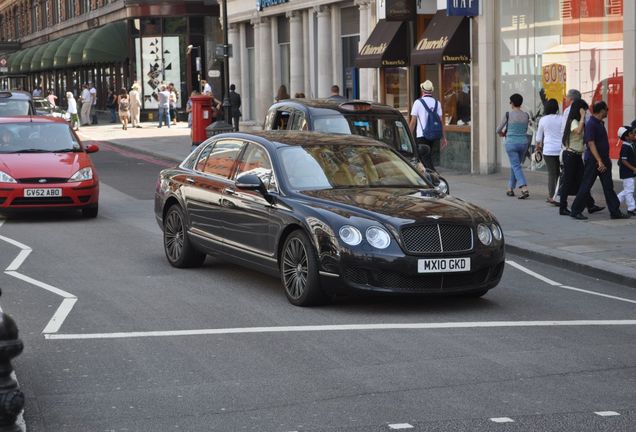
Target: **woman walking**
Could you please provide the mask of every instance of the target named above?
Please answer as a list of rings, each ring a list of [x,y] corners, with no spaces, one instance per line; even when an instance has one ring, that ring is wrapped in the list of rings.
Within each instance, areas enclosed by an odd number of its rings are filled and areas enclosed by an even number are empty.
[[[125,88],[122,88],[119,93],[118,100],[118,108],[120,121],[122,122],[122,129],[127,131],[127,127],[129,119],[129,112],[130,104],[127,92]]]
[[[561,129],[561,117],[559,114],[559,107],[556,99],[549,99],[546,103],[543,117],[540,119],[536,136],[537,147],[537,151],[542,154],[548,171],[548,197],[545,202],[556,206],[560,206],[558,202],[554,200],[556,184],[560,174],[560,166],[559,157],[561,149],[562,140]]]
[[[77,103],[74,97],[72,92],[66,92],[67,106],[67,111],[70,115],[70,122],[71,126],[75,131],[79,131],[80,124],[77,107]]]
[[[528,142],[527,131],[530,118],[528,114],[524,112],[520,108],[523,102],[523,97],[519,94],[514,93],[510,98],[511,111],[507,112],[497,129],[498,134],[505,137],[505,148],[510,161],[510,178],[506,195],[515,197],[514,190],[517,186],[521,189],[519,199],[525,199],[529,197],[529,193],[526,180],[523,172],[522,165],[528,146]]]

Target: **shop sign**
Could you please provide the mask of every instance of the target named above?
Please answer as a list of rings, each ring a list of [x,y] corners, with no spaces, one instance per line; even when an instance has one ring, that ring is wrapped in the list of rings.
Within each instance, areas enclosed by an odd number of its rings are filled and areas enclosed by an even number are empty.
[[[432,50],[443,50],[447,45],[450,39],[446,36],[441,37],[441,38],[433,40],[429,40],[428,38],[424,38],[419,41],[415,49],[419,51]]]
[[[480,15],[479,0],[447,0],[447,16],[476,16]]]
[[[365,45],[360,52],[361,55],[380,55],[384,53],[388,46],[388,44],[386,43],[382,43],[378,45],[365,44]]]
[[[265,8],[267,7],[274,6],[286,3],[290,0],[256,0],[256,7],[257,11],[261,11]]]
[[[388,21],[403,21],[414,20],[416,13],[416,8],[413,0],[378,0],[377,4],[378,18]]]
[[[542,67],[542,85],[547,99],[555,99],[558,101],[563,101],[566,94],[566,85],[567,77],[565,65],[553,63]]]

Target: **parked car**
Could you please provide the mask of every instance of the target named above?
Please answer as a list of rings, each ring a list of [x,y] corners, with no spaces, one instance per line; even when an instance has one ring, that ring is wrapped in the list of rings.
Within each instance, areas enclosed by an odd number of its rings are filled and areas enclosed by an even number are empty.
[[[93,218],[98,215],[99,182],[96,170],[88,154],[99,150],[96,144],[83,145],[67,123],[62,118],[21,116],[0,118],[0,211],[21,209],[62,208],[76,208],[81,210],[84,217]]]
[[[401,112],[390,106],[361,100],[303,99],[291,99],[275,103],[269,109],[263,125],[263,130],[304,130],[351,135],[359,135],[369,137],[384,142],[395,149],[412,163],[427,178],[444,193],[449,193],[449,187],[447,181],[434,171],[424,169],[417,154],[415,141],[409,129],[408,124]]]
[[[155,215],[163,234],[164,251],[168,261],[174,268],[202,266],[207,254],[213,254],[268,273],[280,275],[287,299],[294,305],[305,306],[319,303],[345,289],[388,292],[483,295],[500,281],[504,266],[504,238],[497,219],[488,211],[436,190],[393,148],[370,138],[312,132],[265,131],[252,134],[233,133],[214,136],[199,146],[177,167],[160,171],[155,196]]]
[[[48,99],[39,97],[34,97],[32,100],[36,115],[49,116],[61,118],[69,122],[71,116],[65,110],[58,106],[55,106],[50,103]]]
[[[32,97],[28,92],[12,90],[14,91],[0,91],[0,117],[30,115],[34,115],[35,111],[32,102]]]

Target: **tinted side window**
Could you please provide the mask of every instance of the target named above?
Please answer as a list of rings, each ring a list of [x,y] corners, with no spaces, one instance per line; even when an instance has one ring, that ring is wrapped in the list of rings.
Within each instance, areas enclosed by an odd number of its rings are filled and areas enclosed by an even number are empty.
[[[259,145],[250,143],[243,155],[239,163],[236,175],[237,179],[241,174],[254,174],[261,178],[266,187],[270,190],[276,190],[276,185],[270,160],[267,151]]]
[[[307,119],[306,121],[305,113],[299,110],[295,110],[293,118],[291,128],[289,129],[294,130],[307,130]]]
[[[243,143],[234,141],[221,141],[216,143],[212,151],[207,158],[205,165],[204,172],[208,174],[229,178],[233,167],[240,153]]]
[[[198,159],[196,163],[195,170],[198,171],[203,172],[205,168],[207,160],[208,157],[214,146],[214,143],[209,143],[199,154],[199,155]]]

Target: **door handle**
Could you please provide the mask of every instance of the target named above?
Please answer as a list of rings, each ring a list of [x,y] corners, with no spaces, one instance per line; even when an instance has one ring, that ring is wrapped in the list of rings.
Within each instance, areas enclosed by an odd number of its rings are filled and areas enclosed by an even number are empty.
[[[237,192],[233,189],[229,188],[226,188],[222,191],[225,193],[229,195],[233,195]]]
[[[186,177],[185,180],[188,183],[192,184],[196,183],[196,180],[195,179],[190,177]]]

